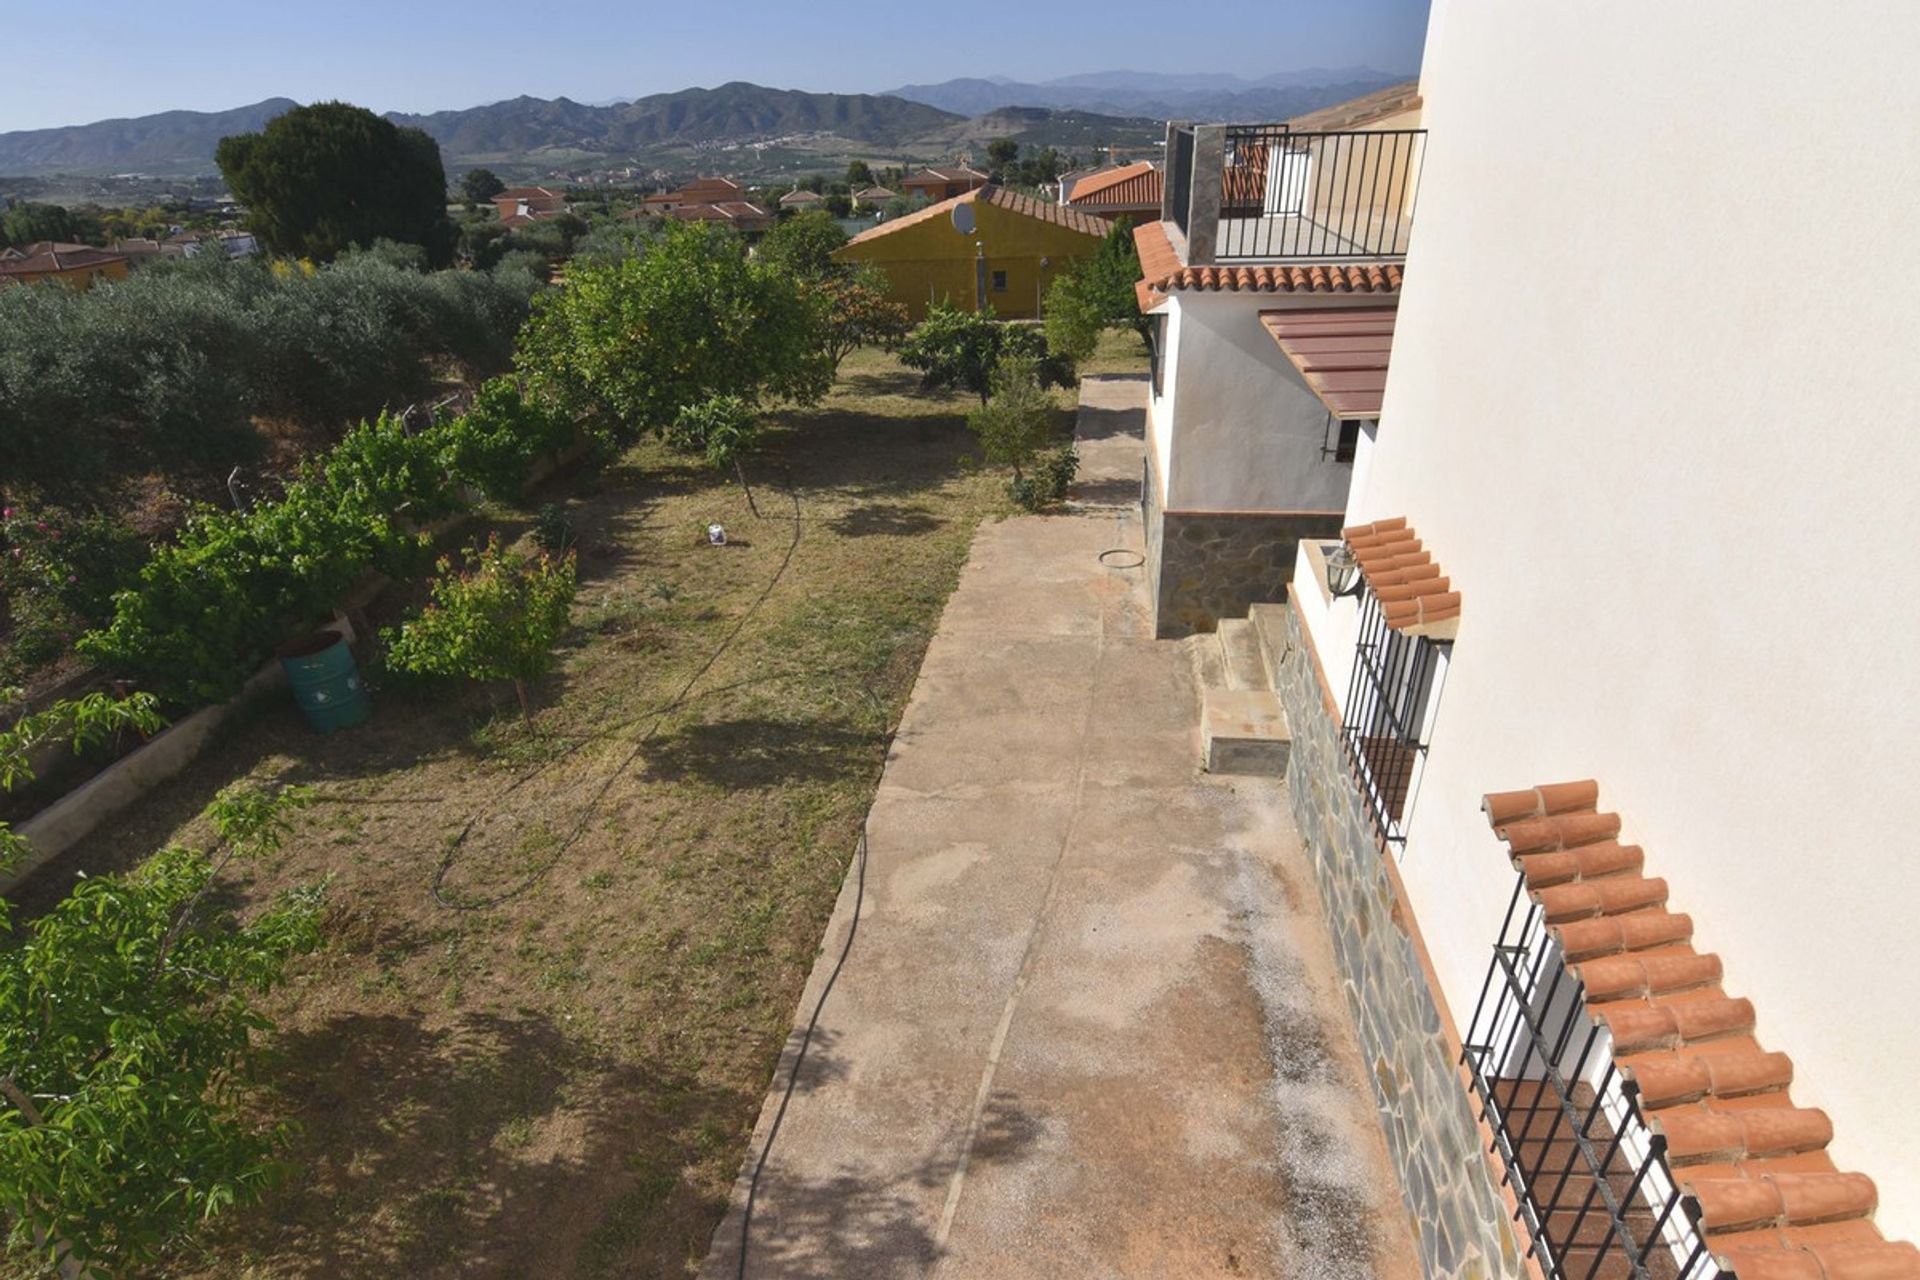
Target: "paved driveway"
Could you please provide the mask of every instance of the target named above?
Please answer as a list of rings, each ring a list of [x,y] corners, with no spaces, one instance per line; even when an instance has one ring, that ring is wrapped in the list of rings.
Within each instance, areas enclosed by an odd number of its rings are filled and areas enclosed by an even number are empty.
[[[1392,1184],[1281,782],[1210,777],[1197,771],[1195,645],[1151,640],[1142,570],[1103,567],[1102,549],[1143,549],[1138,508],[1090,506],[1075,514],[1013,519],[983,527],[919,675],[868,821],[869,847],[857,936],[821,1016],[755,1197],[745,1274],[754,1277],[1396,1277],[1415,1275],[1398,1192]],[[1141,380],[1099,379],[1083,389],[1083,492],[1097,503],[1138,495]],[[796,1020],[803,1026],[843,946],[860,882],[850,875]],[[709,1280],[738,1275],[745,1173],[701,1275]],[[799,1035],[795,1030],[755,1138],[756,1155],[777,1112]]]

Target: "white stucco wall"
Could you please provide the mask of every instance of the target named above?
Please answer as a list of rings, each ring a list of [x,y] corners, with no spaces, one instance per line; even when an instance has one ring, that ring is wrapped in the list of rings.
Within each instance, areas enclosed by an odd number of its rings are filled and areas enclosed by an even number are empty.
[[[1167,508],[1180,511],[1339,511],[1345,509],[1350,466],[1322,456],[1327,413],[1258,319],[1259,312],[1288,304],[1274,294],[1193,292],[1180,293],[1169,301],[1169,349],[1175,354],[1165,382],[1173,394],[1155,405],[1156,424],[1172,424],[1162,440]]]
[[[1513,876],[1477,805],[1482,792],[1592,776],[1697,929],[1697,945],[1723,954],[1729,991],[1755,1000],[1761,1041],[1796,1060],[1795,1098],[1834,1116],[1834,1159],[1877,1179],[1888,1234],[1920,1237],[1920,862],[1906,837],[1920,763],[1920,561],[1910,515],[1920,483],[1920,234],[1919,6],[1839,0],[1815,6],[1643,0],[1603,9],[1523,0],[1435,0],[1423,77],[1429,142],[1380,438],[1349,503],[1351,520],[1407,515],[1463,595],[1463,618],[1401,869],[1451,1004],[1464,1016],[1482,980]]]

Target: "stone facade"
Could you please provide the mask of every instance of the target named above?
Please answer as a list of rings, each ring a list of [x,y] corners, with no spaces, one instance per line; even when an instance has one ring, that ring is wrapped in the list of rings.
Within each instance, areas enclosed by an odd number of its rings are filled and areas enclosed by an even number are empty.
[[[1327,711],[1312,653],[1295,608],[1287,607],[1280,646],[1276,683],[1293,734],[1287,781],[1297,825],[1309,852],[1382,1124],[1420,1246],[1425,1275],[1436,1278],[1525,1277],[1528,1271],[1508,1208],[1494,1181],[1467,1090],[1413,940],[1405,929],[1382,849],[1350,777],[1334,720]]]
[[[1143,478],[1142,501],[1147,547],[1147,564],[1157,638],[1173,638],[1214,630],[1222,618],[1245,617],[1252,604],[1284,599],[1301,538],[1336,537],[1342,525],[1342,513],[1187,512],[1162,510],[1159,500],[1159,486],[1150,470]]]

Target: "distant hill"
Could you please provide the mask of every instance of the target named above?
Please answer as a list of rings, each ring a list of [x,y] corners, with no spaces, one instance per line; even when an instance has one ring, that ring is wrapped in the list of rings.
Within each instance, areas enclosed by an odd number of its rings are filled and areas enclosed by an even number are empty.
[[[631,156],[661,145],[745,141],[808,133],[829,133],[856,143],[892,148],[963,122],[961,117],[929,105],[882,95],[800,92],[734,82],[711,89],[697,88],[602,106],[525,96],[472,108],[419,115],[388,113],[397,124],[421,127],[439,142],[450,168],[478,159],[511,159],[554,151],[609,157]],[[210,113],[182,111],[54,129],[0,133],[0,174],[103,173],[125,171],[212,172],[214,149],[222,136],[255,130],[296,103],[288,99],[274,99],[230,111]]]
[[[274,117],[298,104],[287,98],[276,98],[221,112],[170,111],[142,117],[106,120],[84,125],[0,133],[0,174],[148,172],[203,172],[211,169],[214,150],[221,136],[258,130]]]
[[[1015,106],[996,109],[971,118],[955,118],[952,124],[915,140],[923,147],[957,153],[967,150],[981,151],[988,141],[1008,137],[1029,148],[1052,147],[1065,151],[1090,149],[1109,145],[1148,146],[1164,138],[1163,121],[1154,118],[1116,117],[1086,112],[1035,107]]]
[[[389,114],[396,123],[421,127],[438,141],[450,162],[558,147],[609,155],[631,154],[662,144],[745,140],[824,131],[849,140],[884,145],[901,143],[958,122],[958,116],[932,106],[889,96],[812,93],[733,82],[711,89],[691,89],[598,107],[557,99],[519,98],[470,109],[419,115]]]
[[[1378,89],[1396,78],[1363,68],[1281,73],[1263,80],[1140,72],[1102,72],[1033,85],[994,79],[958,80],[886,94],[810,93],[737,82],[598,105],[525,96],[461,110],[389,115],[396,123],[422,128],[439,142],[451,172],[477,164],[535,173],[634,163],[684,169],[709,165],[713,150],[731,153],[721,164],[728,172],[802,173],[843,163],[849,155],[910,161],[950,159],[999,136],[1063,150],[1148,145],[1161,136],[1159,121],[1176,116],[1217,120],[1284,119]],[[211,174],[216,143],[224,135],[257,130],[295,103],[277,98],[222,113],[176,111],[64,128],[0,133],[0,174],[28,177],[51,174],[100,175],[134,171],[158,175]]]
[[[1286,119],[1361,95],[1409,77],[1362,67],[1282,72],[1252,80],[1229,75],[1177,74],[1129,71],[1095,72],[1029,84],[999,77],[954,79],[936,84],[908,85],[889,91],[892,95],[970,117],[1009,106],[1034,106],[1126,117],[1203,119],[1224,122]]]

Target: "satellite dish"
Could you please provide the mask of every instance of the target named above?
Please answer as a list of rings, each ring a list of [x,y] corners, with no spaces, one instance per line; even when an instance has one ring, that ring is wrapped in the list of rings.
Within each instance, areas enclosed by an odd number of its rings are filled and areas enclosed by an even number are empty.
[[[972,203],[964,202],[955,205],[950,214],[952,225],[961,235],[970,235],[974,233],[976,224]]]

